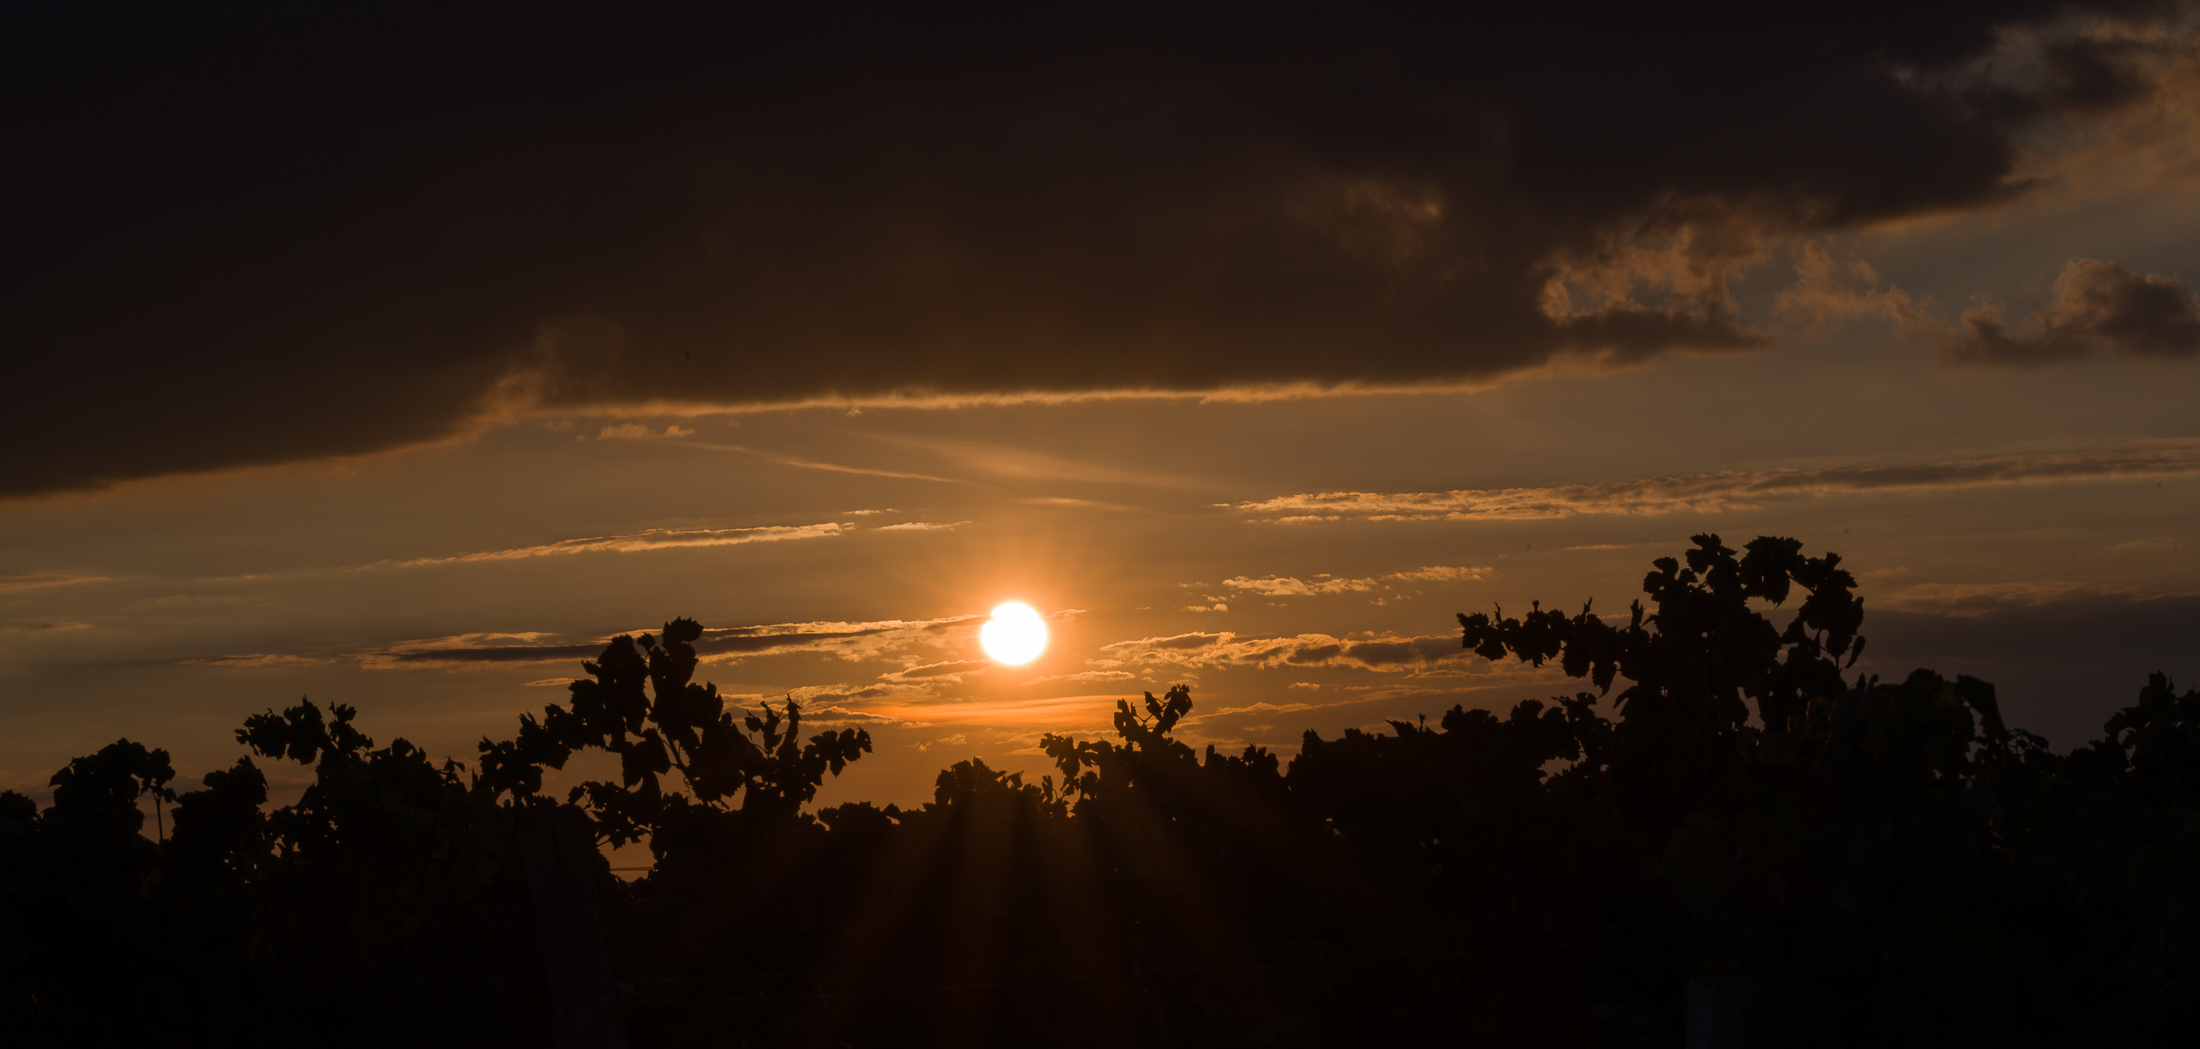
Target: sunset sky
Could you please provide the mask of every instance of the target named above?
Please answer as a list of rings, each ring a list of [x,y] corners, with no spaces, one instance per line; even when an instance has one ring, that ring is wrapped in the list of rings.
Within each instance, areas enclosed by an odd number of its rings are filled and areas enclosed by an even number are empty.
[[[818,724],[866,726],[877,747],[821,800],[923,801],[938,768],[970,756],[1038,774],[1040,733],[1105,734],[1115,699],[1190,683],[1189,742],[1295,750],[1300,734],[1576,690],[1559,675],[1462,653],[1454,613],[1553,604],[1624,616],[1650,563],[1699,533],[1786,535],[1843,555],[1866,599],[1864,673],[1967,672],[1998,683],[2009,719],[2064,746],[2083,741],[2157,669],[2200,681],[2200,8],[2144,3],[1850,4],[1784,26],[1732,9],[1216,6],[1120,5],[1066,15],[1025,6],[820,4],[665,17],[524,4],[435,13],[379,4],[230,14],[10,12],[0,36],[8,151],[0,325],[11,391],[0,480],[0,786],[42,795],[56,766],[122,736],[170,749],[185,783],[236,758],[242,718],[305,696],[358,706],[365,731],[461,758],[551,701],[607,638],[687,615],[706,625],[704,675],[743,704],[793,696]],[[995,666],[976,645],[986,611],[1012,599],[1047,615],[1053,644],[1027,667]]]

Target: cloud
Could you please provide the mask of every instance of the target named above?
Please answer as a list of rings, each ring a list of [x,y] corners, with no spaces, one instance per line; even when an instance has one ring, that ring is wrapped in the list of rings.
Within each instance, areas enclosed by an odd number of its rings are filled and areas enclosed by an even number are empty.
[[[1461,692],[1473,690],[1454,687],[1431,688],[1396,684],[1352,687],[1350,694],[1321,702],[1300,702],[1274,703],[1263,701],[1246,705],[1225,707],[1200,713],[1207,717],[1264,714],[1294,714],[1309,711],[1408,698],[1435,696],[1458,696]],[[1247,725],[1241,731],[1271,730],[1274,726]],[[1386,732],[1388,726],[1377,726]]]
[[[1102,662],[1110,664],[1161,665],[1193,668],[1216,667],[1345,667],[1384,671],[1425,671],[1464,654],[1457,636],[1450,635],[1415,637],[1387,636],[1356,640],[1321,634],[1303,634],[1290,637],[1242,638],[1230,631],[1202,632],[1125,641],[1102,646]]]
[[[1398,581],[1452,583],[1456,582],[1479,581],[1494,569],[1489,566],[1431,566],[1404,572],[1395,573],[1385,578]]]
[[[703,442],[684,442],[678,447],[708,451],[737,453],[751,456],[788,467],[862,476],[872,476],[953,484],[964,483],[958,479],[931,475],[816,461],[783,453],[760,450],[738,445]],[[863,511],[862,513],[875,513],[881,511]]]
[[[944,649],[969,640],[985,616],[967,616],[925,620],[897,620],[862,622],[821,621],[706,629],[694,646],[703,665],[726,665],[765,655],[812,653],[829,655],[851,663],[877,660],[915,649]],[[489,665],[510,665],[593,660],[609,641],[562,639],[539,632],[512,633],[475,633],[410,641],[350,654],[347,658],[371,669],[444,668]],[[632,636],[654,631],[637,629],[623,632]]]
[[[254,668],[271,667],[295,667],[324,665],[332,661],[326,659],[294,655],[257,653],[253,654],[186,659],[177,661],[178,665]]]
[[[1020,732],[1052,731],[1067,728],[1103,730],[1109,725],[1119,694],[998,699],[963,698],[946,702],[931,696],[915,696],[899,701],[881,701],[868,705],[873,712],[911,725],[953,725],[1010,727]]]
[[[0,626],[0,632],[13,633],[31,633],[64,632],[93,628],[91,623],[73,621],[60,621],[56,622],[41,622]]]
[[[475,632],[458,635],[403,641],[386,647],[347,654],[347,658],[368,669],[391,669],[488,665],[505,665],[594,659],[605,648],[605,643],[544,642],[552,636],[541,632]]]
[[[0,593],[104,581],[104,577],[80,576],[51,573],[0,575]]]
[[[1939,9],[1867,0],[1838,19],[1678,18],[1640,3],[1518,9],[1500,21],[1456,4],[1272,9],[1250,31],[1241,10],[1136,4],[1047,11],[890,4],[493,12],[452,5],[323,5],[278,23],[143,12],[126,47],[98,9],[60,9],[0,36],[14,153],[41,160],[6,170],[7,268],[0,332],[20,388],[42,391],[0,420],[0,441],[41,452],[0,462],[0,495],[96,487],[131,478],[371,453],[460,437],[537,410],[625,413],[789,404],[926,403],[1475,385],[1570,357],[1621,364],[1672,351],[1746,351],[1772,337],[1742,322],[1729,286],[1783,239],[1986,209],[2146,154],[2150,171],[2174,171],[2182,124],[2143,119],[2190,97],[2191,33],[2174,5],[2117,9],[2113,20],[2038,2]],[[2068,314],[2075,337],[2130,347],[2178,345],[2177,297],[2126,282],[2098,284],[2111,312]],[[2104,140],[2073,154],[2035,144]]]
[[[1471,567],[1432,566],[1414,570],[1367,578],[1339,578],[1324,574],[1310,581],[1291,577],[1271,577],[1263,578],[1233,577],[1223,581],[1224,586],[1270,597],[1305,596],[1368,592],[1399,582],[1462,582],[1482,579],[1491,569],[1487,566]]]
[[[666,549],[724,546],[828,537],[843,534],[849,527],[835,522],[809,525],[721,529],[652,529],[630,534],[562,540],[532,546],[436,558],[421,558],[396,563],[398,567],[416,567],[605,552],[636,552]]]
[[[1061,508],[1100,509],[1119,511],[1126,511],[1135,509],[1127,505],[1072,497],[1031,497],[1018,500],[1021,504]]]
[[[2050,120],[2047,134],[2032,136],[2018,163],[2018,175],[2063,197],[2168,188],[2200,179],[2200,63],[2194,62],[2188,5],[2183,26],[2120,23],[2111,19],[2098,20],[2081,36],[2056,39],[2016,31],[2000,50],[2030,49],[2031,64],[2078,88],[2077,95],[2108,102],[2085,107],[2078,119]],[[2146,104],[2118,106],[2116,102],[2137,97]]]
[[[675,439],[694,435],[696,431],[682,428],[676,425],[667,425],[661,432],[637,423],[605,425],[596,436],[596,440],[642,440]]]
[[[1946,355],[1955,364],[2034,364],[2107,353],[2186,360],[2200,354],[2200,297],[2182,278],[2142,275],[2115,263],[2089,259],[2073,259],[2055,281],[2052,304],[2032,315],[2027,330],[2012,331],[2005,323],[1999,303],[1986,303],[1962,314],[1963,337],[1947,344]]]
[[[1281,524],[1350,519],[1377,521],[1554,519],[1579,515],[1630,515],[1686,512],[1711,513],[1754,508],[1767,500],[1888,491],[1921,491],[1981,486],[2200,473],[2200,443],[2150,443],[2105,450],[2020,454],[1932,463],[1761,471],[1736,471],[1564,486],[1412,493],[1333,492],[1301,494],[1235,504],[1236,510]]]
[[[1277,704],[1264,701],[1242,706],[1226,707],[1207,712],[1208,716],[1221,716],[1238,714],[1271,712],[1276,713],[1291,713],[1322,708],[1334,704],[1304,703],[1300,702]]]
[[[1798,268],[1799,280],[1776,299],[1779,310],[1818,329],[1862,317],[1893,319],[1904,338],[1937,351],[1951,365],[2034,365],[2110,354],[2167,359],[2189,359],[2200,354],[2200,297],[2183,278],[2137,273],[2114,262],[2072,258],[2054,282],[2051,302],[2014,328],[2007,322],[2005,306],[1989,299],[1963,312],[1955,325],[1939,320],[1901,288],[1879,286],[1878,273],[1859,261],[1840,267],[1816,244],[1806,246]]]
[[[1929,583],[1911,586],[1881,599],[1881,606],[1894,611],[1939,616],[1978,616],[1996,612],[2088,598],[2115,598],[2136,599],[2146,596],[2144,589],[2131,585],[2066,582],[2011,582],[1988,584]]]
[[[881,676],[881,680],[909,682],[920,680],[944,680],[959,681],[963,675],[985,672],[993,667],[989,660],[952,660],[915,666]]]
[[[1018,481],[1076,482],[1192,490],[1210,487],[1210,482],[1180,475],[1077,460],[1004,444],[956,439],[894,435],[880,439],[896,445],[918,449],[940,457],[966,470],[1003,480]],[[1071,500],[1068,505],[1107,505]]]
[[[970,521],[960,521],[943,523],[933,522],[906,522],[883,526],[875,530],[882,531],[940,531],[951,530],[970,523]]]
[[[906,719],[830,705],[813,708],[804,707],[802,714],[804,723],[822,726],[831,725],[881,726],[905,727],[911,724]]]
[[[1055,682],[1095,683],[1134,680],[1137,675],[1128,672],[1116,670],[1094,670],[1061,675],[1048,675],[1031,679],[1024,684],[1031,685]]]
[[[732,663],[755,655],[806,652],[827,654],[848,662],[863,662],[891,658],[894,654],[924,649],[952,649],[971,641],[986,618],[983,614],[922,620],[895,620],[856,622],[827,621],[707,630],[696,646],[705,664]]]
[[[1343,579],[1323,575],[1310,582],[1290,577],[1272,577],[1261,579],[1235,577],[1223,580],[1224,586],[1272,597],[1297,596],[1369,591],[1379,585],[1379,580],[1371,578],[1361,579]]]

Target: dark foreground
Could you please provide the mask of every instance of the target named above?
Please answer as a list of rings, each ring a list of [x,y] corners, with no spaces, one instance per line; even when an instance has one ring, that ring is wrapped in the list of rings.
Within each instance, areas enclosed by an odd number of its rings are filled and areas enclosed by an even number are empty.
[[[51,807],[0,794],[0,1025],[6,1045],[553,1045],[592,1010],[631,1045],[1680,1046],[1690,977],[1735,977],[1756,992],[1744,1017],[1748,1045],[2184,1046],[2200,1027],[2200,700],[2157,674],[2098,739],[2064,754],[2001,721],[1990,684],[1918,671],[1900,683],[1844,682],[1863,618],[1848,572],[1787,540],[1761,539],[1736,552],[1707,535],[1681,560],[1659,560],[1627,625],[1537,609],[1522,619],[1461,616],[1465,644],[1483,656],[1556,663],[1596,691],[1325,740],[1308,732],[1301,755],[1196,753],[1171,735],[1193,704],[1186,688],[1119,706],[1116,741],[1046,740],[1060,774],[1031,785],[972,760],[946,769],[922,809],[845,805],[805,814],[819,784],[871,749],[858,729],[803,736],[797,708],[729,713],[711,688],[694,684],[696,623],[611,643],[571,695],[466,768],[361,735],[350,708],[302,705],[250,718],[238,737],[260,759],[310,764],[317,780],[298,805],[265,812],[266,778],[250,757],[179,795],[165,753],[123,740],[58,772]],[[617,882],[591,849],[574,877],[601,902],[545,896],[544,837],[521,838],[569,799],[598,842],[648,840],[657,864],[644,880]],[[619,755],[622,780],[542,798],[541,771],[591,747]],[[164,799],[165,842],[145,839],[137,803],[148,792]],[[1752,597],[1797,609],[1782,626],[1751,610]],[[612,985],[605,1002],[571,992],[600,971]]]

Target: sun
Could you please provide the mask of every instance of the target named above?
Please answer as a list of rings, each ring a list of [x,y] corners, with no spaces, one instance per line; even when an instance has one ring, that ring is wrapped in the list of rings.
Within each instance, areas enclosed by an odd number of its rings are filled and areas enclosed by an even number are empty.
[[[1049,630],[1040,615],[1029,605],[1019,602],[1005,602],[993,609],[990,620],[980,629],[980,643],[987,655],[998,663],[1013,666],[1029,663],[1044,651],[1049,641]]]

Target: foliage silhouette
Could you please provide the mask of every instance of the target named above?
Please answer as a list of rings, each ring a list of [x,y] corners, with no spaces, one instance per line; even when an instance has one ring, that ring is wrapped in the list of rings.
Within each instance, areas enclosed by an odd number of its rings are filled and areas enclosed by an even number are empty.
[[[347,706],[299,705],[250,717],[237,738],[251,753],[178,795],[166,754],[122,740],[57,772],[50,806],[0,793],[0,1006],[14,1045],[147,1040],[380,1045],[421,1039],[543,1045],[551,1012],[514,836],[519,811],[555,805],[544,779],[583,751],[607,757],[620,774],[570,790],[602,844],[645,842],[657,862],[645,878],[622,883],[596,858],[629,1036],[636,1045],[1674,1045],[1691,975],[1761,979],[1749,1044],[2176,1045],[2200,1025],[2200,697],[2157,674],[2097,739],[2064,754],[2002,720],[1991,684],[1919,670],[1899,683],[1843,680],[1863,645],[1855,582],[1833,554],[1807,558],[1796,540],[1760,537],[1737,551],[1706,534],[1682,557],[1657,560],[1624,626],[1552,610],[1460,616],[1463,645],[1483,657],[1558,666],[1588,691],[1303,739],[1297,756],[1195,749],[1179,737],[1196,707],[1188,686],[1117,703],[1114,740],[1041,739],[1054,771],[1034,784],[973,757],[945,768],[922,806],[814,805],[818,788],[872,748],[860,729],[804,734],[799,704],[729,712],[713,685],[695,683],[697,623],[609,642],[565,705],[522,718],[512,740],[483,740],[474,772],[398,740],[378,749]],[[310,766],[314,779],[296,804],[265,812],[269,780],[253,759]],[[148,796],[172,815],[164,842],[140,833]]]
[[[583,665],[590,678],[573,681],[571,710],[551,704],[540,721],[526,715],[514,740],[480,743],[481,782],[488,788],[527,803],[538,802],[544,768],[561,769],[575,752],[593,748],[618,756],[622,782],[589,781],[572,790],[570,801],[586,801],[602,837],[614,846],[644,840],[667,830],[688,834],[734,810],[754,820],[787,819],[813,799],[827,772],[835,776],[873,746],[862,728],[822,733],[801,744],[799,707],[792,702],[735,720],[712,685],[693,683],[698,660],[692,644],[701,634],[701,624],[681,617],[664,625],[662,636],[616,637],[597,660]],[[662,777],[677,770],[687,793],[667,793]]]

